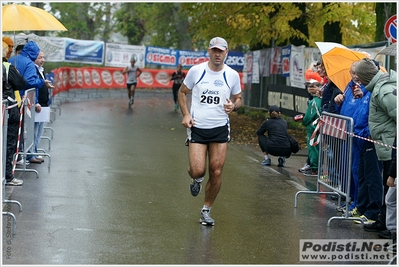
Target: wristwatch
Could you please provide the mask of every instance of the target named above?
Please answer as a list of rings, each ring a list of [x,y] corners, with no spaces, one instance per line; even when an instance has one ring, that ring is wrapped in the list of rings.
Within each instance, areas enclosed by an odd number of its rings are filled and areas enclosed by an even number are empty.
[[[238,109],[237,105],[235,104],[234,103],[234,107],[233,111],[237,111]]]

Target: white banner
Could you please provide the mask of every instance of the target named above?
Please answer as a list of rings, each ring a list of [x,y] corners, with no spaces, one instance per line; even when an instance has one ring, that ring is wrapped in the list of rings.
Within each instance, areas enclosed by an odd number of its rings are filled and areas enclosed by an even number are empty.
[[[118,67],[122,67],[130,66],[130,61],[133,55],[136,60],[136,65],[140,68],[144,68],[145,66],[144,58],[145,54],[145,46],[125,45],[122,44],[106,43],[106,51],[105,66]]]
[[[290,67],[290,78],[291,86],[301,88],[305,88],[305,84],[304,86],[305,80],[305,72],[307,68],[307,65],[305,68],[304,63],[304,50],[305,46],[299,46],[299,47],[291,45]]]

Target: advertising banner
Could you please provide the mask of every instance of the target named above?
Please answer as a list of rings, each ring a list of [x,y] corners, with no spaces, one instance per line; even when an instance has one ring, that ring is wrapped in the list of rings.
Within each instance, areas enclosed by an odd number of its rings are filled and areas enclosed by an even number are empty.
[[[305,88],[305,79],[304,75],[307,68],[304,67],[304,50],[305,46],[295,46],[291,45],[290,66],[290,78],[291,86],[301,88]]]
[[[81,68],[63,67],[52,71],[54,78],[53,83],[55,87],[53,95],[63,91],[67,91],[71,89],[113,89],[126,88],[126,75],[122,74],[122,68],[102,67],[85,67]],[[171,69],[166,69],[162,70],[158,69],[142,69],[142,73],[138,79],[137,88],[147,89],[164,88],[172,88],[173,83],[170,79],[175,70]],[[242,81],[242,73],[239,73],[241,78]],[[243,84],[241,80],[241,85],[243,89]]]
[[[118,67],[125,68],[126,66],[130,66],[130,61],[132,57],[136,60],[135,65],[140,68],[145,68],[145,59],[144,61],[145,53],[145,46],[127,45],[110,43],[106,43],[106,49],[105,66]]]
[[[65,38],[65,60],[63,61],[70,62],[74,62],[92,64],[103,64],[104,52],[104,42],[100,41],[78,40],[69,38]]]
[[[282,61],[282,73],[281,73],[283,77],[289,77],[290,75],[290,60],[291,50],[291,46],[284,46],[286,47],[282,47],[282,55],[281,53]]]

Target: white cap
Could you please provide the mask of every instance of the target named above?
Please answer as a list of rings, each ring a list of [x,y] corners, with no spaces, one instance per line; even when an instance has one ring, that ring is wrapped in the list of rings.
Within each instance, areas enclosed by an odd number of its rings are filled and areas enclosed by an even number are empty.
[[[217,48],[224,51],[224,50],[228,49],[228,45],[225,39],[224,39],[220,37],[216,37],[211,40],[209,45],[209,49],[216,48]]]

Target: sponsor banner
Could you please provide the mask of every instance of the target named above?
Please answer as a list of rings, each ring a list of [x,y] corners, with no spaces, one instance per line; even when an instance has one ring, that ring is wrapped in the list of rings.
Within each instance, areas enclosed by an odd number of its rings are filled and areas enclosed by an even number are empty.
[[[257,84],[259,84],[260,80],[259,73],[259,64],[260,54],[260,50],[256,50],[258,51],[253,51],[253,61],[252,66],[253,64],[252,73],[252,83]]]
[[[104,52],[104,41],[100,41],[78,40],[69,38],[65,38],[65,60],[63,61],[70,62],[74,62],[92,64],[103,64]]]
[[[305,84],[304,86],[305,80],[305,71],[304,64],[304,50],[305,46],[295,46],[291,45],[290,66],[290,78],[291,86],[301,88],[305,88]]]
[[[198,64],[208,61],[209,61],[209,56],[207,52],[194,51],[190,51],[178,50],[177,51],[178,64],[182,64],[183,68],[187,67],[191,67]]]
[[[53,95],[63,91],[67,91],[71,89],[78,89],[121,88],[126,88],[126,75],[122,74],[123,68],[99,67],[85,67],[81,68],[63,67],[52,71],[54,77],[53,84],[55,87]],[[150,89],[161,88],[172,88],[173,83],[170,79],[175,70],[171,70],[167,69],[163,70],[153,69],[146,69],[142,68],[142,73],[138,79],[137,88],[146,88]],[[239,73],[241,78],[242,81],[242,73]],[[243,89],[243,84],[241,80],[241,85]]]
[[[273,47],[271,51],[270,70],[270,74],[281,74],[281,58],[282,48],[280,47]]]
[[[282,59],[282,76],[285,77],[289,77],[290,75],[290,62],[291,50],[291,46],[284,46],[286,47],[282,47],[282,55],[281,53]]]
[[[327,262],[388,262],[393,258],[392,245],[392,240],[386,239],[300,239],[300,261]]]
[[[269,48],[267,49],[261,50],[261,53],[259,61],[259,65],[260,73],[261,77],[269,77],[270,75],[270,66],[269,61],[270,63],[271,49]]]
[[[151,64],[167,66],[172,67],[177,67],[178,63],[178,60],[177,51],[175,50],[164,48],[159,47],[147,46],[146,49],[145,64]]]
[[[60,49],[48,55],[45,55],[45,61],[48,62],[60,62],[64,61],[65,57],[65,38],[55,37],[46,37],[50,42],[60,47]]]
[[[123,67],[130,66],[130,61],[133,57],[136,61],[136,66],[140,68],[145,68],[145,46],[127,45],[110,43],[106,43],[106,46],[105,66],[116,67]]]
[[[145,64],[152,64],[165,66],[172,67],[176,68],[179,63],[185,68],[189,68],[193,66],[204,62],[209,61],[209,54],[205,51],[199,51],[177,50],[169,49],[165,48],[148,46],[145,53]],[[225,61],[226,64],[232,68],[238,71],[242,71],[244,64],[244,52],[239,52],[229,51]]]

